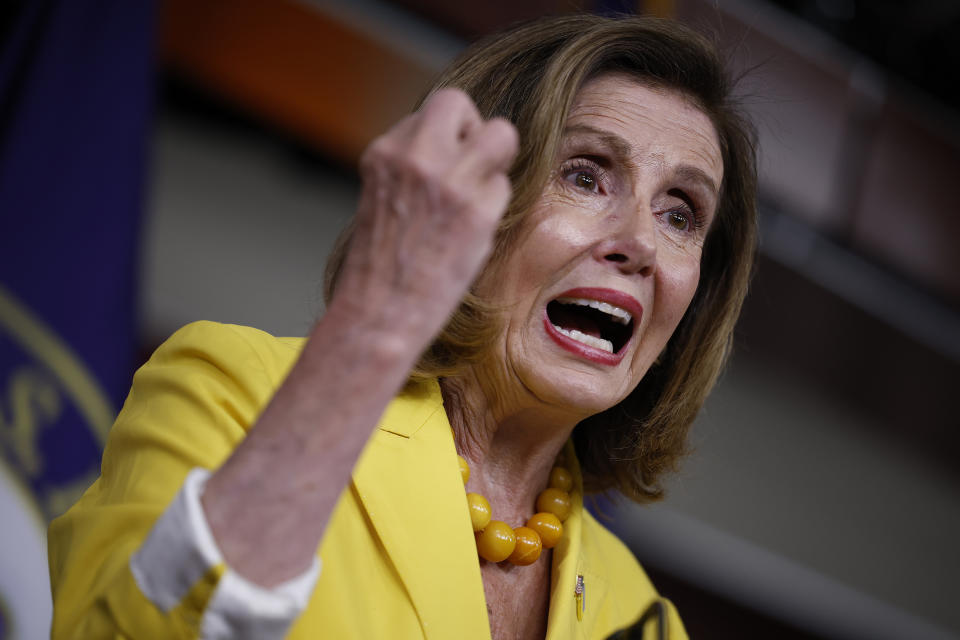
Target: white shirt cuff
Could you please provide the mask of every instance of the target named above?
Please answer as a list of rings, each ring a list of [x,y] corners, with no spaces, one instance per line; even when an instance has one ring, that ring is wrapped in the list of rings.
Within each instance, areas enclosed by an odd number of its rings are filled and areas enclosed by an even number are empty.
[[[177,606],[193,587],[210,569],[224,562],[207,522],[200,499],[210,471],[196,467],[189,474],[174,500],[157,521],[143,545],[130,558],[130,569],[142,593],[161,610],[167,612]],[[283,638],[291,625],[307,605],[320,572],[320,560],[315,556],[311,567],[299,576],[269,589],[254,584],[228,568],[220,579],[201,618],[201,638],[241,638],[262,639]]]

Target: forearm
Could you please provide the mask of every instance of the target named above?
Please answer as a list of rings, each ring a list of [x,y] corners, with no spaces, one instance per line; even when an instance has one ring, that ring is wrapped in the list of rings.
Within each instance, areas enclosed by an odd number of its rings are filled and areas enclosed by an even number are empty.
[[[444,89],[430,98],[421,111],[408,117],[371,145],[360,162],[364,185],[359,204],[355,231],[330,309],[311,335],[302,355],[245,440],[211,479],[202,501],[210,526],[229,566],[253,582],[269,587],[306,569],[311,560],[338,499],[378,418],[405,380],[416,359],[443,326],[489,254],[497,225],[511,195],[507,173],[518,144],[514,128],[504,120],[484,121],[465,93]]]
[[[206,516],[227,564],[244,577],[268,588],[302,572],[310,565],[333,509],[380,415],[407,378],[421,347],[383,329],[383,320],[376,323],[359,318],[341,306],[332,305],[329,313],[318,323],[293,369],[244,441],[210,479],[202,500]]]

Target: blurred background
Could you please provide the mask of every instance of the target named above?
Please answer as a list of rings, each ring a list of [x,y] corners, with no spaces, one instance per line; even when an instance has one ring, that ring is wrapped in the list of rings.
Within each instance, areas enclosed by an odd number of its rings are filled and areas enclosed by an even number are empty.
[[[280,335],[304,335],[321,310],[321,279],[326,253],[354,207],[359,187],[354,164],[367,142],[412,108],[435,74],[473,38],[519,20],[572,11],[644,13],[680,19],[714,38],[742,76],[738,93],[758,124],[761,143],[762,242],[757,273],[740,323],[732,362],[694,429],[694,451],[661,504],[640,508],[610,499],[596,506],[680,610],[692,638],[931,639],[960,638],[960,425],[956,408],[960,387],[960,107],[954,87],[959,66],[960,3],[949,0],[655,0],[651,1],[525,0],[449,3],[438,0],[170,0],[130,3],[117,0],[34,1],[4,3],[0,15],[0,640],[46,637],[50,613],[44,534],[47,521],[65,510],[97,475],[100,449],[135,368],[175,329],[198,318],[252,325]]]

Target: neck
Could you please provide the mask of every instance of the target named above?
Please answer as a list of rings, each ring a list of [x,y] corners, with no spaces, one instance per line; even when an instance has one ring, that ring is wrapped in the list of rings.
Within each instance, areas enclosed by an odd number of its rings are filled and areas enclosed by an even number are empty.
[[[533,514],[536,497],[547,485],[550,471],[563,447],[580,418],[523,399],[525,393],[505,394],[493,389],[485,389],[475,371],[470,370],[456,378],[445,378],[441,382],[445,408],[454,433],[457,450],[469,462],[471,474],[465,490],[483,494],[493,506],[494,518],[517,527]]]

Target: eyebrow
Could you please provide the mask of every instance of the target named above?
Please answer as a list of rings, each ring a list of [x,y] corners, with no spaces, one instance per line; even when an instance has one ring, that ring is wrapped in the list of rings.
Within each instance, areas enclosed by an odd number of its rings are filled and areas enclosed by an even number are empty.
[[[566,136],[586,134],[597,138],[615,154],[618,160],[629,161],[633,154],[633,148],[630,143],[618,135],[605,130],[587,125],[574,125],[565,128],[564,132]],[[719,187],[709,175],[701,169],[692,165],[684,164],[675,168],[674,173],[678,179],[699,183],[714,195],[719,194]]]
[[[704,187],[709,190],[712,195],[719,195],[719,188],[711,177],[699,168],[691,165],[680,165],[675,172],[678,178],[689,181],[699,183]]]
[[[617,135],[605,130],[586,125],[575,125],[564,128],[564,136],[579,135],[588,135],[597,138],[617,156],[619,160],[629,160],[633,153],[633,149],[629,142]]]

